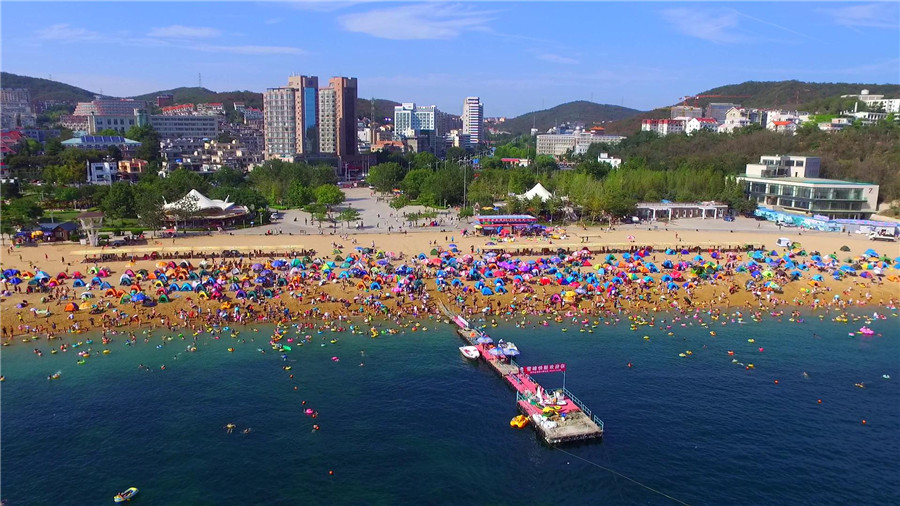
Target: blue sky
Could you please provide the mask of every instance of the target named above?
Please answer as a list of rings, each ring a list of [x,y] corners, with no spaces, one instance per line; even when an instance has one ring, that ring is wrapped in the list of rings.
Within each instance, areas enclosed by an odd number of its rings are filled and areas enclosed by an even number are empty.
[[[203,86],[218,91],[245,89],[260,91],[285,84],[289,74],[358,76],[360,96],[430,104],[459,115],[464,96],[481,96],[487,116],[512,116],[578,99],[645,109],[673,104],[681,96],[732,83],[791,79],[822,82],[899,83],[900,73],[900,6],[897,2],[645,3],[583,2],[564,3],[528,2],[345,2],[324,4],[307,2],[136,2],[66,3],[2,1],[2,56],[0,67],[5,71],[57,80],[107,94],[126,96],[181,86],[196,86],[201,73]]]

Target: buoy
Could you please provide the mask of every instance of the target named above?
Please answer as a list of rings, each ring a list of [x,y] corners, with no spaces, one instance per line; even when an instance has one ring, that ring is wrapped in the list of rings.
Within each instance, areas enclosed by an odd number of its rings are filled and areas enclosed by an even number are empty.
[[[862,419],[861,423],[864,425],[868,424],[867,423],[866,419]]]
[[[774,381],[775,384],[779,384],[779,382],[777,379],[775,380]]]
[[[817,403],[820,404],[822,403],[822,400],[820,399],[818,399]]]
[[[329,470],[329,475],[334,475],[334,471],[333,470]]]
[[[632,368],[633,366],[633,365],[630,361],[627,365],[628,368]]]

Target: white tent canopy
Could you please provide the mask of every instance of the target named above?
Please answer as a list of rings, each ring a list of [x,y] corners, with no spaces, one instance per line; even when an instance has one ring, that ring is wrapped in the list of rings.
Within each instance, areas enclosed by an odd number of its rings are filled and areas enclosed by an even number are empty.
[[[228,202],[228,197],[224,200],[215,199],[211,199],[203,195],[195,189],[192,189],[186,196],[175,202],[164,204],[163,209],[167,210],[178,209],[191,200],[195,201],[197,210],[201,212],[208,210],[219,210],[224,211],[228,210],[234,206],[234,202]]]
[[[524,194],[523,194],[518,197],[525,199],[530,200],[537,196],[541,198],[542,202],[546,202],[548,200],[552,198],[552,194],[545,188],[543,187],[541,183],[537,183],[535,186]]]

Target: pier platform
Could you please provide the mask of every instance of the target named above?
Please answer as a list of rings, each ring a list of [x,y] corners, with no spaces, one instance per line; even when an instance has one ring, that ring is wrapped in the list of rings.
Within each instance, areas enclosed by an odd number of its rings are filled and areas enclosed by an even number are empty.
[[[518,411],[529,418],[529,423],[548,444],[554,444],[602,438],[604,430],[603,422],[597,417],[579,400],[565,388],[552,391],[557,401],[554,408],[559,415],[555,421],[545,421],[542,417],[545,407],[542,401],[548,392],[529,375],[522,372],[514,360],[507,358],[502,358],[489,354],[490,346],[486,344],[479,344],[475,341],[481,334],[477,331],[466,328],[458,328],[457,333],[467,346],[475,346],[479,351],[480,357],[493,371],[503,378],[504,382],[516,391],[516,403]]]

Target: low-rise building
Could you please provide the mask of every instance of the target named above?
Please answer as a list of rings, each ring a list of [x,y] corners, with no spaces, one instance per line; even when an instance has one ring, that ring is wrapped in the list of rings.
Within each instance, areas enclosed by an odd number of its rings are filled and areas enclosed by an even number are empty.
[[[598,156],[598,162],[605,163],[609,164],[613,169],[619,168],[622,162],[622,159],[614,157],[610,157],[608,153],[600,153]]]
[[[900,98],[886,99],[885,100],[884,95],[874,94],[870,94],[868,89],[863,89],[859,95],[842,95],[842,98],[854,98],[864,103],[866,107],[877,112],[894,113],[900,113]]]
[[[700,118],[694,117],[687,120],[685,124],[685,133],[691,135],[700,130],[706,130],[716,132],[718,127],[718,122],[713,118]]]
[[[135,158],[125,160],[118,161],[118,174],[121,179],[128,179],[135,182],[147,169],[149,164],[146,160]]]
[[[119,180],[118,165],[115,161],[108,160],[101,162],[87,162],[87,183],[95,185],[110,185],[114,182]]]
[[[220,115],[226,114],[223,103],[202,103],[197,105],[197,111],[199,114]]]
[[[603,143],[612,144],[616,144],[626,137],[611,135],[601,135],[577,130],[573,133],[561,134],[543,134],[537,135],[536,146],[536,154],[540,155],[545,154],[557,157],[562,156],[571,151],[574,154],[584,154],[592,144]]]
[[[716,219],[724,217],[729,209],[727,204],[711,201],[691,203],[677,203],[664,201],[662,202],[646,202],[636,204],[636,216],[644,220],[655,221],[660,219],[671,220],[682,218],[687,218]]]
[[[219,134],[218,120],[218,116],[208,115],[154,115],[150,116],[149,123],[159,135],[161,139],[186,137],[205,138],[214,138]]]
[[[111,147],[117,147],[122,152],[123,156],[130,157],[137,148],[140,147],[141,143],[121,136],[82,136],[62,141],[62,146],[79,149],[104,151]]]
[[[195,114],[196,110],[194,104],[188,104],[172,105],[166,106],[161,108],[162,115],[171,116],[178,116],[191,115]]]
[[[686,121],[683,117],[676,119],[646,119],[642,120],[641,130],[654,132],[661,136],[665,136],[671,134],[676,134],[685,132],[685,125]]]
[[[786,210],[812,216],[822,216],[832,219],[867,219],[876,212],[879,186],[875,184],[826,179],[819,177],[820,161],[819,157],[791,156],[762,156],[759,164],[748,164],[744,175],[738,178],[744,185],[749,198],[762,206],[779,210]]]

